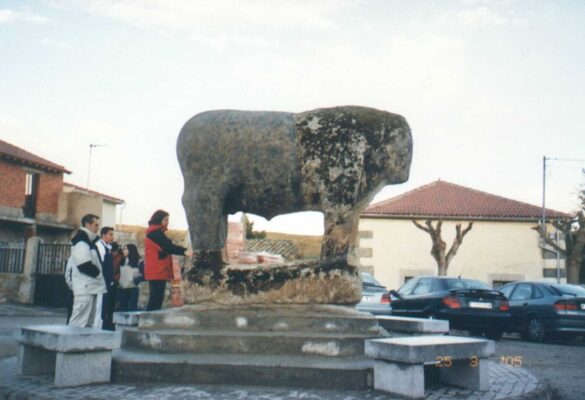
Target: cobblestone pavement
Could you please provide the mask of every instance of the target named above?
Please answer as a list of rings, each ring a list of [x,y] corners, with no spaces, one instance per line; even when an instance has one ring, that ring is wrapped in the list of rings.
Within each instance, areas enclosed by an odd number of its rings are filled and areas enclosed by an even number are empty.
[[[550,385],[554,393],[562,400],[585,400],[585,371],[584,367],[585,351],[585,342],[562,340],[549,341],[545,343],[535,343],[524,341],[513,335],[509,335],[496,343],[496,357],[507,356],[522,357],[522,367],[530,371],[540,382]]]
[[[161,400],[200,399],[237,400],[241,399],[278,400],[304,399],[309,400],[390,400],[396,398],[380,392],[372,391],[360,392],[256,387],[197,385],[112,384],[89,385],[73,388],[58,388],[53,385],[51,378],[47,376],[29,377],[18,377],[16,371],[16,345],[15,334],[20,326],[42,323],[64,323],[64,311],[27,306],[0,304],[0,373],[0,399],[95,399],[146,399]],[[528,400],[550,400],[548,386],[541,385],[536,377],[524,369],[511,367],[500,363],[495,360],[490,363],[490,392],[481,392],[453,387],[431,387],[427,392],[426,400],[488,400],[505,399]]]
[[[296,389],[199,385],[184,385],[112,384],[89,385],[73,388],[57,388],[52,384],[52,380],[49,376],[19,377],[16,373],[16,357],[0,360],[0,398],[23,399],[152,399],[160,400],[171,399],[212,399],[223,400],[244,399],[289,400],[296,399],[319,400],[390,400],[394,397],[375,391],[362,392]],[[544,388],[539,386],[539,382],[532,374],[521,368],[514,368],[493,362],[490,365],[490,392],[482,392],[452,387],[429,388],[426,400],[466,399],[471,400],[490,400],[515,398],[538,399],[547,399]]]

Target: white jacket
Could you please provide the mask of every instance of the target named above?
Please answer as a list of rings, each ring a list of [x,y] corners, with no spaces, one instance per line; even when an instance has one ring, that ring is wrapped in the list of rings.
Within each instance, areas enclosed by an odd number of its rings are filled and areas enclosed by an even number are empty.
[[[120,288],[124,289],[128,289],[138,287],[134,282],[134,280],[141,277],[142,275],[140,272],[139,268],[134,268],[127,264],[121,266],[120,277],[118,284]]]
[[[92,246],[84,240],[80,240],[76,241],[74,237],[71,255],[67,263],[65,274],[66,283],[75,295],[86,295],[106,293],[107,291],[100,261],[95,246]],[[96,277],[92,277],[79,271],[78,266],[88,262],[90,262],[98,268],[99,273]],[[91,242],[97,237],[94,233],[84,228],[79,229],[86,233]]]

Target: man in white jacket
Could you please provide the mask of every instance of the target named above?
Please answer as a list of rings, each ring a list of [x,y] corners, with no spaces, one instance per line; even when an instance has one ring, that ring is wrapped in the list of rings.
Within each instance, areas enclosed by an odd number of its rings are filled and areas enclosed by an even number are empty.
[[[72,239],[71,255],[68,261],[65,274],[66,281],[69,287],[73,291],[74,297],[72,314],[69,321],[69,325],[87,327],[101,328],[101,319],[102,295],[107,291],[95,243],[99,226],[99,217],[89,213],[81,219],[81,227]]]

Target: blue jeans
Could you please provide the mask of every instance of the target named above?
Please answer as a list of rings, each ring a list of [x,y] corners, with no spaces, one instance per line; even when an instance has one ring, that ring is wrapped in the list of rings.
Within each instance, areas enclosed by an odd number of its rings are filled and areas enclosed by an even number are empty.
[[[126,289],[118,288],[118,295],[119,311],[137,311],[139,306],[137,306],[139,295],[139,287],[131,288]]]

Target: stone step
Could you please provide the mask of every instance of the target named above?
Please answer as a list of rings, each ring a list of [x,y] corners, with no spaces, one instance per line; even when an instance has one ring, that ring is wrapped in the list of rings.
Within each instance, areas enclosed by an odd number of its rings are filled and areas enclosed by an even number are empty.
[[[364,357],[348,358],[333,358],[310,356],[278,355],[266,355],[188,354],[168,354],[137,352],[121,350],[114,353],[112,365],[112,382],[188,383],[193,384],[222,384],[264,386],[282,386],[304,388],[348,390],[364,390],[373,386],[373,360]]]
[[[351,307],[329,306],[325,305],[315,306],[289,305],[285,307],[252,306],[240,307],[210,307],[186,306],[179,309],[154,312],[141,313],[138,318],[138,325],[141,330],[151,329],[155,330],[166,329],[214,330],[267,332],[271,331],[278,332],[320,332],[362,334],[370,336],[378,334],[379,328],[377,321],[373,316],[359,312]]]
[[[364,343],[366,338],[362,335],[351,335],[339,334],[284,332],[243,332],[217,331],[153,330],[125,329],[123,332],[122,349],[178,354],[187,353],[247,354],[279,354],[302,355],[317,355],[329,357],[347,357],[364,355]]]

